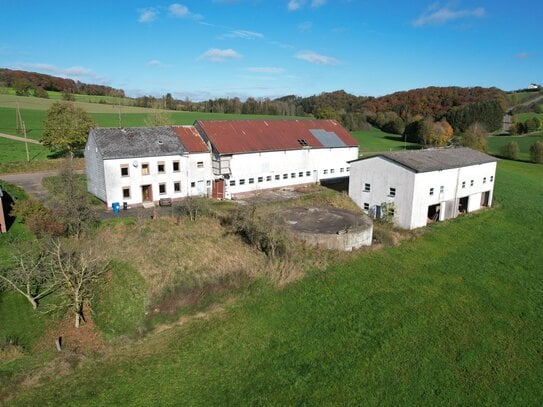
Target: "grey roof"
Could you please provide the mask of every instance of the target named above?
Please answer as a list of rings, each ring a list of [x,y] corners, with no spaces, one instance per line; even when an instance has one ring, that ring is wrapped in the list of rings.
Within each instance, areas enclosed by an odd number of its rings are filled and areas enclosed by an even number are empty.
[[[309,131],[318,139],[318,141],[325,147],[343,147],[347,145],[340,139],[336,133],[332,132],[328,132],[324,130],[320,129],[313,129]]]
[[[460,147],[456,148],[439,148],[419,150],[408,150],[402,151],[381,153],[378,156],[391,160],[418,173],[443,170],[487,163],[492,162],[497,162],[496,158],[481,152],[465,147]]]
[[[172,127],[151,127],[149,128],[128,128],[124,129],[114,128],[95,128],[90,131],[89,137],[93,136],[103,159],[132,158],[177,155],[181,155],[186,151],[181,143]]]

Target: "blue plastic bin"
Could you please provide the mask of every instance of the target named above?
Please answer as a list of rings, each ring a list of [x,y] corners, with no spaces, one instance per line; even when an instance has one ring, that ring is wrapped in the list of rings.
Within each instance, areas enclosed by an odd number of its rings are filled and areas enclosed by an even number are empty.
[[[112,208],[114,213],[119,213],[120,209],[120,204],[119,202],[116,202],[112,203]]]

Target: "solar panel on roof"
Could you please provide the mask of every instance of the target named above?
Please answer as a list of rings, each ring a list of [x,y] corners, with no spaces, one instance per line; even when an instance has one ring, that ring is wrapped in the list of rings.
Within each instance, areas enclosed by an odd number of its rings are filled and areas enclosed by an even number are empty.
[[[343,147],[347,145],[340,139],[336,133],[332,132],[328,132],[324,130],[320,129],[311,129],[310,131],[313,135],[324,147]]]

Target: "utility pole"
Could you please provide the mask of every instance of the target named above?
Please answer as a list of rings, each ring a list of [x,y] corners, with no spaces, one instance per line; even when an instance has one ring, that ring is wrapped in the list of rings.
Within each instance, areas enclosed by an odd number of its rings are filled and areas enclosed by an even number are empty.
[[[119,128],[122,128],[122,123],[121,106],[121,102],[119,98],[118,109],[118,114],[119,124]]]
[[[30,161],[28,143],[27,138],[26,127],[21,115],[20,110],[19,104],[17,101],[16,107],[17,105],[16,112],[16,131],[19,135],[22,130],[25,140],[25,145],[27,161],[28,162]]]

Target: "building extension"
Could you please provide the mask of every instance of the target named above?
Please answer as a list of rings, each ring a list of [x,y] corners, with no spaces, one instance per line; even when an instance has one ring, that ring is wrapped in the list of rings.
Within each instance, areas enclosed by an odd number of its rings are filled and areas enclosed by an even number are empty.
[[[469,213],[491,205],[492,201],[497,159],[486,154],[467,148],[448,148],[443,149],[411,150],[385,153],[352,161],[349,182],[349,195],[365,212],[377,218],[388,217],[400,228],[411,229],[426,226],[429,222],[440,221],[456,217],[461,213]]]

